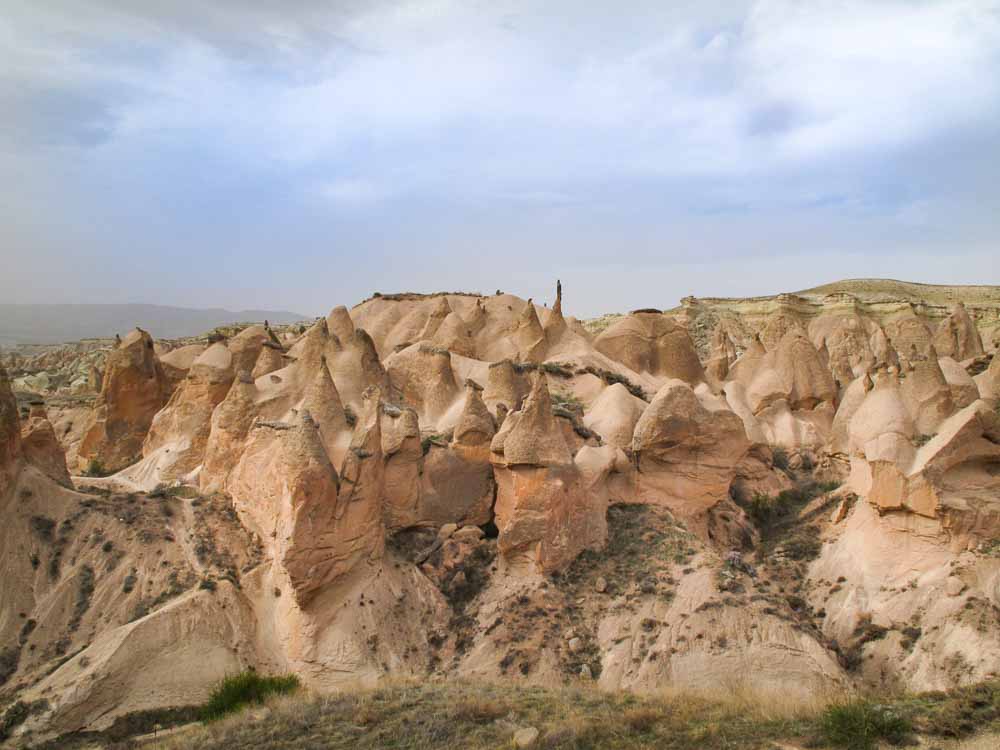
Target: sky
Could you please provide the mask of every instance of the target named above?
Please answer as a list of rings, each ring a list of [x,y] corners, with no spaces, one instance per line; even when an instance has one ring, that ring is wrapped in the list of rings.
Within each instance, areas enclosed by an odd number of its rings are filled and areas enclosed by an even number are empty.
[[[684,296],[745,296],[797,290],[842,278],[887,277],[928,283],[1000,283],[1000,0],[619,0],[615,3],[586,0],[212,0],[3,0],[0,27],[0,302],[150,303],[197,307],[286,309],[314,316],[380,291],[502,291],[551,301],[556,277],[563,281],[566,311],[580,317],[644,307],[672,307]]]

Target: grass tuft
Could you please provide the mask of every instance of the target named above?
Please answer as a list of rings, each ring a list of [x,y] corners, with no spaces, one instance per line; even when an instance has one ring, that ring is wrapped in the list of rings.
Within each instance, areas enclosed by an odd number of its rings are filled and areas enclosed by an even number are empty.
[[[201,710],[201,720],[208,722],[214,721],[249,705],[262,703],[270,696],[294,692],[300,685],[299,679],[294,675],[272,676],[262,676],[251,669],[225,678],[218,684],[211,694],[209,700]]]
[[[909,737],[912,730],[911,722],[897,710],[862,699],[854,699],[830,705],[823,713],[820,723],[820,733],[823,741],[833,746],[847,750],[870,750],[876,747],[877,741],[884,740],[894,745],[903,744]]]

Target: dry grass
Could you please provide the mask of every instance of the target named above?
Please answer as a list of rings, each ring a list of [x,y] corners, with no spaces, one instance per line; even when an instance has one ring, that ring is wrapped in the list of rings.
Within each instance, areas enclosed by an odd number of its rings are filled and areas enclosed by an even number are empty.
[[[372,750],[391,747],[397,750],[480,750],[509,747],[516,728],[532,726],[539,730],[538,750],[584,750],[602,748],[629,750],[772,750],[777,746],[872,750],[880,740],[912,742],[912,731],[934,739],[930,746],[942,746],[946,739],[1000,731],[1000,682],[994,681],[948,692],[866,698],[845,693],[816,698],[781,692],[761,692],[745,680],[703,691],[668,689],[647,697],[623,692],[602,692],[590,685],[549,689],[507,683],[419,682],[395,680],[377,689],[346,688],[339,695],[321,696],[303,690],[269,697],[264,704],[205,725],[193,725],[145,747],[163,750],[245,750],[249,748],[264,750]],[[187,723],[200,709],[191,706],[172,717],[166,712],[122,716],[110,732],[64,737],[41,747],[45,750],[92,749],[97,741],[112,750],[134,747],[128,737],[149,732],[154,722],[163,727]]]
[[[647,697],[582,688],[549,689],[501,684],[444,683],[398,684],[378,689],[351,691],[335,696],[319,696],[302,693],[267,702],[267,711],[238,714],[155,745],[163,750],[197,747],[202,750],[253,747],[265,750],[323,748],[426,750],[432,748],[466,748],[470,750],[507,747],[516,728],[528,726],[539,728],[541,748],[672,748],[679,750],[765,747],[771,739],[808,737],[812,727],[805,704],[756,699],[750,691],[731,696],[673,692]]]

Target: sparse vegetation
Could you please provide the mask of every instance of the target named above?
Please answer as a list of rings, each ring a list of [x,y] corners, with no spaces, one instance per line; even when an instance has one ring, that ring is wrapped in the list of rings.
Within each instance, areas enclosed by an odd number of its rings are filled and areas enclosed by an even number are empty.
[[[95,585],[95,577],[93,569],[88,565],[84,565],[81,570],[79,575],[78,582],[77,597],[75,602],[73,614],[68,625],[70,631],[75,631],[78,629],[83,617],[89,608]]]
[[[14,729],[22,724],[33,714],[43,710],[48,706],[48,701],[44,700],[27,703],[20,700],[15,702],[5,711],[0,719],[0,742],[2,742],[11,736]]]
[[[84,474],[85,476],[98,478],[101,477],[105,477],[115,472],[107,470],[101,460],[95,457],[90,459]]]
[[[572,378],[574,373],[571,365],[557,362],[549,362],[539,365],[539,369],[547,374],[566,379]]]
[[[43,541],[50,543],[53,541],[53,536],[56,525],[55,521],[45,516],[35,515],[30,518],[29,525],[32,531]]]
[[[448,447],[448,441],[444,436],[437,434],[433,434],[422,437],[421,441],[422,455],[428,455],[432,445],[434,445],[441,447]]]
[[[300,686],[299,680],[295,675],[274,676],[265,676],[249,670],[225,678],[217,685],[200,714],[203,721],[214,721],[249,705],[262,703],[271,696],[293,692]]]
[[[19,662],[20,654],[19,649],[11,648],[6,648],[0,652],[0,685],[4,685],[17,670]]]
[[[786,450],[781,447],[775,447],[772,451],[772,463],[774,467],[786,472],[789,468],[789,457]]]
[[[561,409],[571,413],[583,413],[583,405],[575,395],[568,393],[550,392],[550,398],[553,410]]]
[[[872,750],[878,741],[885,740],[895,745],[902,744],[911,733],[911,723],[898,709],[888,706],[876,704],[864,699],[855,699],[830,705],[822,715],[820,725],[820,735],[823,741],[833,746],[847,750]]]
[[[400,750],[429,750],[460,747],[475,750],[509,747],[516,728],[532,726],[540,730],[537,747],[555,750],[619,748],[625,750],[748,750],[783,745],[836,748],[843,750],[873,750],[879,742],[898,743],[909,741],[914,731],[941,736],[967,736],[973,729],[996,728],[1000,703],[1000,683],[994,682],[949,693],[905,697],[881,704],[862,698],[840,700],[828,706],[732,693],[709,696],[683,692],[649,696],[582,688],[553,689],[507,684],[475,684],[460,681],[399,683],[373,690],[348,691],[334,695],[271,698],[267,718],[231,717],[165,742],[162,748],[198,747],[205,750],[252,747],[264,750],[302,750],[315,747],[367,750],[391,747]]]
[[[590,366],[577,369],[576,374],[591,374],[602,379],[607,385],[622,384],[634,396],[645,401],[649,400],[643,389],[636,385],[620,374],[607,370]]]
[[[758,527],[764,530],[793,515],[810,501],[823,494],[836,490],[840,484],[836,482],[820,482],[808,481],[790,489],[781,491],[778,495],[774,497],[756,492],[749,502],[743,503],[743,508]]]

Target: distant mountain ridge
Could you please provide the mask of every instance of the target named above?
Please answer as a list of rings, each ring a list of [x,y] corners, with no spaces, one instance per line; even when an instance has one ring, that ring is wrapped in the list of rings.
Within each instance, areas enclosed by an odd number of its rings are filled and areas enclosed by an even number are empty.
[[[0,346],[13,346],[23,344],[55,344],[89,338],[111,337],[117,334],[124,335],[136,325],[146,329],[158,340],[198,335],[218,326],[240,322],[259,322],[266,319],[273,323],[292,323],[308,318],[297,313],[286,311],[252,310],[232,311],[218,308],[208,309],[186,308],[146,304],[0,304]]]

